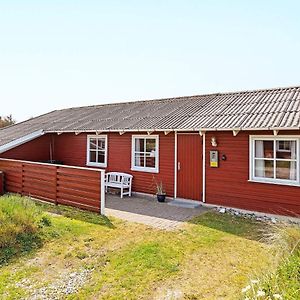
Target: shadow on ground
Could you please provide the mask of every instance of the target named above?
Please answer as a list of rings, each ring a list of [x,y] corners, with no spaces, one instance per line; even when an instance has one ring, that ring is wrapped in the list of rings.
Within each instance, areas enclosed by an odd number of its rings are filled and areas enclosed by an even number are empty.
[[[262,241],[265,234],[269,226],[265,223],[254,220],[244,218],[239,216],[235,216],[228,214],[221,214],[215,211],[210,211],[206,213],[192,219],[188,221],[189,223],[208,227],[212,229],[224,232],[231,234],[251,240]]]
[[[108,217],[100,215],[100,214],[95,212],[91,212],[84,210],[72,207],[61,205],[56,205],[58,206],[46,204],[37,201],[37,205],[42,206],[42,208],[50,213],[54,214],[61,215],[68,218],[85,222],[98,225],[105,226],[109,228],[115,228],[114,224],[112,223]]]

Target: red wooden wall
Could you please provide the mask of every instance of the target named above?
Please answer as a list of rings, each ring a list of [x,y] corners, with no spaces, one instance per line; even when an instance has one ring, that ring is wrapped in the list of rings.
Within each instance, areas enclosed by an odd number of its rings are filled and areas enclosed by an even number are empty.
[[[5,158],[25,160],[32,161],[46,161],[50,159],[50,151],[51,135],[44,135],[40,137],[7,151],[1,154],[0,155],[1,158]]]
[[[206,199],[207,203],[275,213],[289,214],[300,213],[300,187],[249,182],[249,134],[273,134],[273,132],[240,132],[235,138],[229,130],[228,132],[214,132],[206,134]],[[162,181],[169,196],[173,196],[174,190],[174,134],[170,133],[166,136],[161,132],[159,142],[159,174],[131,171],[131,133],[126,133],[122,135],[118,133],[108,133],[108,166],[107,171],[119,171],[134,174],[133,187],[134,191],[154,194],[153,176]],[[78,134],[68,133],[59,135],[46,135],[0,155],[2,157],[36,161],[49,160],[50,142],[53,138],[53,159],[63,161],[66,165],[86,166],[86,147],[87,141],[86,134]],[[227,158],[226,162],[220,159],[219,168],[209,168],[209,150],[218,150],[220,158],[224,153]],[[209,142],[213,135],[217,138],[218,146],[213,148]],[[279,134],[299,135],[299,131],[280,131]]]
[[[293,215],[294,214],[300,214],[300,187],[261,183],[248,182],[249,178],[249,134],[255,135],[268,134],[272,136],[273,132],[240,132],[235,138],[230,130],[229,132],[215,132],[206,134],[206,202],[209,203],[252,210]],[[220,159],[223,153],[228,159],[225,161],[219,160],[219,168],[210,168],[209,163],[209,150],[218,150]],[[218,147],[212,147],[210,141],[212,136],[216,136]],[[290,131],[286,132],[281,131],[279,134],[292,134],[299,135],[299,132],[294,132]]]
[[[151,194],[155,193],[155,188],[153,180],[153,175],[157,181],[163,180],[162,181],[168,196],[174,196],[174,134],[170,132],[167,136],[163,133],[159,133],[159,174],[137,171],[131,171],[131,145],[132,133],[126,133],[122,135],[118,133],[108,133],[108,162],[107,171],[116,171],[125,172],[133,175],[133,191]],[[54,146],[54,159],[63,161],[64,164],[79,166],[86,166],[86,158],[87,136],[86,134],[82,133],[78,135],[65,133],[60,135],[55,135]]]

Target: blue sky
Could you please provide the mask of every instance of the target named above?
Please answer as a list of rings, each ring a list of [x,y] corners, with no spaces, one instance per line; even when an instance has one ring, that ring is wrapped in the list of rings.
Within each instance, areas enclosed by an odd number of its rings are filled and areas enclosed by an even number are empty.
[[[300,85],[300,20],[299,16],[300,4],[295,1],[229,1],[191,1],[94,1],[54,0],[48,1],[18,0],[0,0],[0,115],[12,114],[19,121],[56,109],[68,107],[134,100],[158,98],[282,86]]]

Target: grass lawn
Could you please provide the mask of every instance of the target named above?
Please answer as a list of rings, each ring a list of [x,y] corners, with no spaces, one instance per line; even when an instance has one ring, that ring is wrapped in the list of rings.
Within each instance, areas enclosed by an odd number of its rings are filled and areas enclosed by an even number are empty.
[[[17,253],[0,266],[0,299],[169,299],[241,299],[241,290],[251,279],[256,278],[275,267],[277,260],[274,254],[274,246],[261,241],[261,229],[266,230],[266,224],[227,215],[208,212],[194,219],[178,230],[172,232],[154,229],[143,225],[126,222],[112,218],[108,219],[99,215],[61,206],[56,207],[40,203],[36,204],[41,213],[47,216],[47,226],[42,226],[40,230],[41,243],[36,244],[28,250]],[[8,199],[12,201],[22,201],[15,196]],[[7,195],[0,200],[7,200]]]

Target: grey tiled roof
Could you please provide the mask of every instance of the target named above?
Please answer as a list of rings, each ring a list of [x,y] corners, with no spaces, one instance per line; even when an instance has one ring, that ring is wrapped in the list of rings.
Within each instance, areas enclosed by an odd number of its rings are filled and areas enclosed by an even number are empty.
[[[42,129],[45,133],[50,132],[119,131],[152,130],[198,130],[202,129],[209,130],[221,130],[238,129],[242,130],[257,129],[300,129],[300,87],[290,87],[288,88],[280,88],[218,94],[201,95],[185,97],[122,103],[83,107],[58,110],[0,130],[0,146],[38,130]]]

